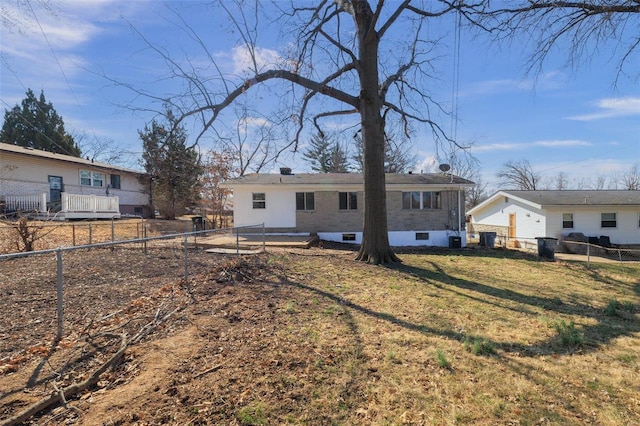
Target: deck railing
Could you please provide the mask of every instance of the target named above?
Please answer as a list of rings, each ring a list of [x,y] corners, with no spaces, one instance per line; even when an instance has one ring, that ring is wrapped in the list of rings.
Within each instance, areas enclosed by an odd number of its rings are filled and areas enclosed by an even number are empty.
[[[34,212],[47,212],[46,192],[41,194],[21,195],[5,195],[6,211],[21,211],[25,212],[29,211]]]
[[[61,212],[96,212],[119,213],[119,200],[117,196],[113,196],[109,197],[105,196],[74,194],[68,194],[63,192],[61,200]]]

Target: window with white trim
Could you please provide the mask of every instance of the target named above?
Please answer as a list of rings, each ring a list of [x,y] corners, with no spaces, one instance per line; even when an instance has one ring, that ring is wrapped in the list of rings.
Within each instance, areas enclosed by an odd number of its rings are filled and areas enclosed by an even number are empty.
[[[601,213],[601,228],[616,228],[617,226],[617,213],[613,212],[609,213]]]
[[[437,209],[441,208],[441,192],[427,191],[424,192],[416,191],[410,192],[402,192],[402,209]]]
[[[104,174],[100,172],[95,172],[84,170],[80,170],[80,184],[84,186],[102,187],[104,180]]]
[[[574,217],[573,213],[563,213],[562,216],[562,225],[563,229],[573,229],[574,227]]]
[[[265,209],[266,207],[266,194],[264,193],[253,193],[252,196],[253,209]]]

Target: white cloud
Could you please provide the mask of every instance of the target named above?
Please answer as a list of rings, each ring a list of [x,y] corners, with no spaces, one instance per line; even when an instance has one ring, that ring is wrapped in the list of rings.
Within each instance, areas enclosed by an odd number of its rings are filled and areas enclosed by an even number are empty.
[[[497,143],[482,145],[475,145],[470,148],[473,153],[497,151],[505,151],[526,150],[533,147],[562,148],[569,147],[578,147],[593,146],[589,141],[577,140],[567,139],[569,140],[544,140],[525,143],[511,143],[507,142],[503,143]]]
[[[539,90],[551,90],[561,88],[564,84],[561,80],[565,77],[561,72],[553,71],[544,74],[536,79],[524,79],[520,80],[514,79],[502,79],[481,81],[473,84],[461,94],[470,95],[480,95],[501,93],[516,92]]]
[[[234,73],[240,75],[252,75],[256,72],[260,72],[266,68],[281,64],[283,60],[277,51],[271,49],[256,47],[251,51],[245,46],[237,46],[232,49],[232,58],[234,66]]]
[[[621,98],[607,98],[599,100],[597,104],[599,111],[592,113],[567,117],[567,119],[581,121],[588,121],[609,118],[633,115],[640,115],[640,98],[634,97],[623,97]]]
[[[510,143],[492,143],[494,144],[479,145],[475,145],[471,147],[471,151],[475,153],[481,152],[498,151],[506,151],[517,150],[525,148],[524,144]]]
[[[270,121],[265,118],[259,117],[244,117],[239,120],[239,124],[243,126],[252,127],[269,127],[273,124]]]
[[[578,140],[544,140],[542,141],[537,141],[531,144],[535,146],[554,147],[566,147],[587,146],[592,146],[592,143],[586,141]]]

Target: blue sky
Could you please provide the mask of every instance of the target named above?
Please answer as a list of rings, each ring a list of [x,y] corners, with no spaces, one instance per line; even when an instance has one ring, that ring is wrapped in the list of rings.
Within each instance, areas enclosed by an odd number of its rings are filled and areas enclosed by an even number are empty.
[[[203,40],[218,64],[241,76],[245,59],[234,37],[224,30],[229,23],[199,2],[121,1],[94,0],[51,2],[51,10],[43,10],[41,2],[5,1],[2,37],[0,108],[9,109],[20,102],[29,87],[37,94],[43,90],[73,134],[84,134],[87,140],[110,140],[131,154],[126,165],[137,168],[136,157],[142,149],[137,133],[155,114],[144,111],[149,101],[124,87],[115,85],[100,74],[145,90],[160,97],[181,90],[167,79],[167,68],[161,58],[143,43],[141,36],[178,57],[191,57],[199,65],[201,52],[192,51],[185,33],[175,25],[178,19],[168,8],[176,9]],[[440,123],[445,129],[453,131],[460,142],[473,142],[472,152],[479,161],[483,179],[495,190],[495,173],[507,161],[528,160],[536,171],[551,179],[562,171],[571,181],[590,181],[599,176],[609,177],[627,170],[640,159],[640,87],[636,76],[622,76],[616,81],[616,63],[611,56],[616,44],[603,46],[575,69],[567,68],[563,51],[556,51],[538,74],[525,73],[525,49],[518,39],[509,46],[492,44],[486,38],[463,35],[460,46],[459,79],[454,91],[453,19],[440,22],[440,34],[445,34],[442,59],[436,64],[434,94],[446,104],[456,99],[458,121],[442,115]],[[430,171],[437,162],[432,137],[425,133],[414,138],[414,148],[419,160],[416,170]],[[264,62],[275,60],[278,51],[292,41],[277,38],[269,33],[259,43]],[[299,171],[309,171],[310,167],[297,156],[285,155],[279,165],[288,165]],[[640,55],[636,52],[626,65],[627,70],[640,70]],[[187,129],[192,135],[198,131],[195,125]],[[204,140],[201,149],[210,149]]]

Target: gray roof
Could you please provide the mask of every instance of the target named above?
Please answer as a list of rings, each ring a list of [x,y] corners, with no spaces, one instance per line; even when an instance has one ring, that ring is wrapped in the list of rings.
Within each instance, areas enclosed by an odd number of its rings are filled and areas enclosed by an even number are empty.
[[[543,206],[584,205],[640,205],[640,191],[624,190],[546,190],[532,191],[504,190],[500,192]]]
[[[359,173],[320,173],[280,174],[272,173],[274,174],[252,174],[233,179],[226,182],[226,186],[232,187],[239,185],[346,185],[352,186],[355,185],[363,185],[363,175]],[[456,185],[473,186],[474,182],[453,175],[440,173],[418,174],[386,174],[386,185],[435,185],[439,186]]]

